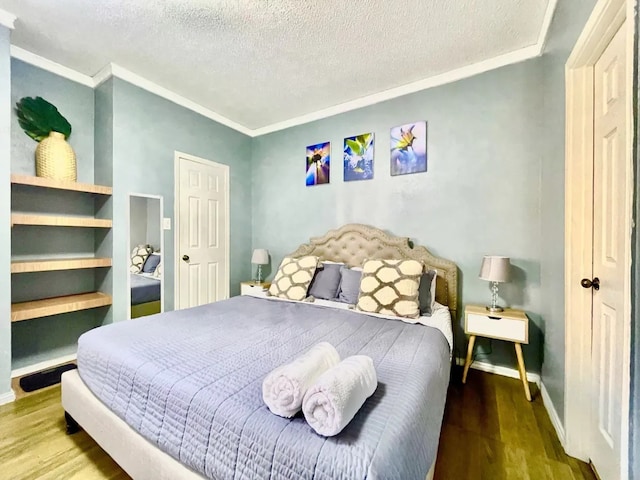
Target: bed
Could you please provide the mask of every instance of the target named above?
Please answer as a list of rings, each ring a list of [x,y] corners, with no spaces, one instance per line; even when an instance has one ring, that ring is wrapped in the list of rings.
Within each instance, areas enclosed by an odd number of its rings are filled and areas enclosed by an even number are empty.
[[[130,273],[131,296],[131,318],[136,318],[161,312],[161,278],[153,276],[152,274],[142,274]]]
[[[134,479],[225,478],[430,478],[433,473],[450,372],[451,338],[443,318],[456,318],[457,302],[457,267],[452,262],[432,256],[424,247],[411,247],[408,238],[395,237],[365,225],[347,225],[298,248],[292,256],[311,255],[356,266],[366,258],[414,258],[439,271],[435,299],[443,306],[434,314],[445,327],[427,326],[372,316],[317,302],[307,303],[244,296],[188,310],[167,313],[134,322],[122,322],[91,331],[79,339],[78,370],[62,375],[62,402],[72,428],[75,419]],[[301,416],[285,419],[271,415],[261,401],[260,386],[266,372],[294,357],[322,339],[334,344],[342,356],[361,352],[374,358],[380,386],[341,435],[327,439],[314,434]]]

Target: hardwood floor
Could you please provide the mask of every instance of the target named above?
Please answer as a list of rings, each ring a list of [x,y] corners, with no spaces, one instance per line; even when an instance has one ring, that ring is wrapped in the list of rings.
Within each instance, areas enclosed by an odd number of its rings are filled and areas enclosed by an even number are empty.
[[[517,380],[471,370],[465,387],[457,380],[452,382],[445,415],[435,476],[435,480],[512,480],[596,480],[587,464],[566,456],[558,440],[536,388],[532,392],[535,401],[529,403],[525,399],[521,383]],[[23,480],[45,479],[50,480],[66,479],[81,480],[129,478],[107,454],[83,431],[71,436],[66,435],[58,385],[20,399],[13,403],[0,407],[0,479]]]
[[[564,452],[549,418],[537,387],[532,387],[533,402],[526,401],[522,384],[519,380],[470,370],[464,386],[457,379],[451,382],[442,430],[434,480],[464,479],[469,480],[597,480],[588,464],[567,456]]]
[[[60,403],[60,385],[24,397],[12,403],[0,407],[0,480],[33,480],[37,479],[58,480],[129,479],[126,473],[83,431],[73,435],[66,435],[65,428],[64,413]]]

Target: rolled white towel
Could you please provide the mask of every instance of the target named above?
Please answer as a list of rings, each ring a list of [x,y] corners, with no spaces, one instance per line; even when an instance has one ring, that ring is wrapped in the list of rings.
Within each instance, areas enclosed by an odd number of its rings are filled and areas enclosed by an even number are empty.
[[[262,387],[263,400],[272,413],[287,418],[293,417],[301,409],[302,401],[306,392],[322,374],[340,362],[340,356],[334,347],[326,341],[317,344],[305,353],[289,363],[275,369],[265,377]]]
[[[341,432],[352,419],[365,402],[375,391],[377,387],[377,376],[371,357],[359,355],[349,357],[321,375],[316,382],[307,392],[304,398],[302,408],[305,418],[311,427],[319,434],[325,436],[334,436]]]

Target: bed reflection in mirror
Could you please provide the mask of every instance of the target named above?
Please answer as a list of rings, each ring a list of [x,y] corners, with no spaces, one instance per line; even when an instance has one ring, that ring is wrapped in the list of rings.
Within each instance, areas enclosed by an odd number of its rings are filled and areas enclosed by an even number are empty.
[[[163,292],[163,253],[164,245],[162,224],[163,212],[163,206],[162,197],[153,195],[135,194],[129,194],[129,263],[128,267],[129,275],[130,311],[129,318],[135,318],[158,313],[164,311]]]

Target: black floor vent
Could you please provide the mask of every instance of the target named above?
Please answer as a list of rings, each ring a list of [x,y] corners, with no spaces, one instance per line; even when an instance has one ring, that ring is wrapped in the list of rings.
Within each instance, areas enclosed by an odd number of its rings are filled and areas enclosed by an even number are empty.
[[[33,374],[22,377],[19,381],[20,386],[24,392],[31,392],[53,385],[60,383],[62,373],[78,368],[75,364],[66,364],[48,370],[37,372]]]

